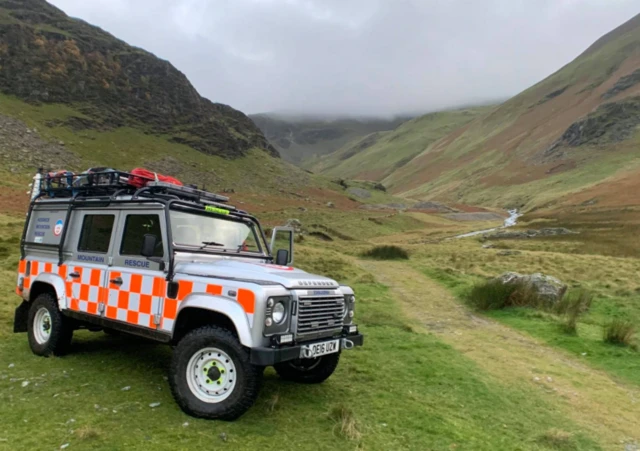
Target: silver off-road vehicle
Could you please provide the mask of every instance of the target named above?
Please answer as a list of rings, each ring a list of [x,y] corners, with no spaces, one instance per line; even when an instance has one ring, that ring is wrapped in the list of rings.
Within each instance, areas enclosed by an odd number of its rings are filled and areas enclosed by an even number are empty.
[[[15,312],[14,332],[26,332],[33,353],[44,356],[63,354],[69,348],[74,330],[83,328],[138,335],[174,346],[169,382],[176,401],[187,414],[203,418],[235,420],[252,406],[257,397],[264,368],[272,365],[284,379],[306,383],[321,383],[335,371],[342,350],[362,345],[363,338],[353,321],[355,298],[352,289],[327,278],[293,268],[293,230],[286,228],[274,228],[270,247],[257,218],[227,204],[228,198],[194,188],[149,180],[125,172],[110,171],[81,175],[70,174],[37,175],[22,240],[16,293],[24,300]]]

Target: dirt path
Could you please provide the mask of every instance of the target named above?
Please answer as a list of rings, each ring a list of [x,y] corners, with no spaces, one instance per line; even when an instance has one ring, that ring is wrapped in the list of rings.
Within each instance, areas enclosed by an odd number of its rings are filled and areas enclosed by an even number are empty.
[[[597,434],[604,449],[625,449],[625,443],[636,443],[640,441],[640,390],[616,382],[603,372],[584,365],[569,355],[498,323],[475,315],[458,303],[446,289],[406,264],[385,262],[359,261],[362,267],[376,276],[379,281],[389,287],[395,299],[399,301],[407,315],[420,323],[424,331],[433,333],[462,353],[475,361],[477,365],[506,384],[514,386],[525,384],[538,388],[542,397],[565,413],[576,423]]]

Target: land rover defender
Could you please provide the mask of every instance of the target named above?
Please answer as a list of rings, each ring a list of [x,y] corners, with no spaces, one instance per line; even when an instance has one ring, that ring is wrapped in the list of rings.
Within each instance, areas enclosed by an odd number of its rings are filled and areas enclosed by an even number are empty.
[[[75,329],[101,330],[141,336],[174,346],[168,381],[175,400],[185,413],[202,418],[234,420],[250,409],[257,397],[264,368],[271,365],[283,379],[305,383],[321,383],[335,371],[342,350],[362,345],[363,339],[353,319],[356,298],[352,289],[333,280],[293,268],[293,229],[274,227],[270,246],[257,218],[228,204],[228,198],[196,188],[159,181],[158,176],[144,181],[130,173],[111,170],[83,175],[68,173],[36,176],[22,239],[16,291],[23,301],[15,311],[14,332],[27,332],[31,351],[40,356],[61,355],[68,351]]]

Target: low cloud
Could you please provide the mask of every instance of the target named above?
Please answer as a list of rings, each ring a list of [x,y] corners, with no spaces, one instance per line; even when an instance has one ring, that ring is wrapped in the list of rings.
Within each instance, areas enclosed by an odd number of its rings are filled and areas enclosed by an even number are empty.
[[[640,12],[636,0],[457,0],[93,0],[51,0],[68,14],[99,26],[131,44],[145,49],[172,63],[186,74],[203,96],[250,113],[273,111],[290,111],[318,114],[389,115],[407,112],[424,111],[509,97],[537,82],[573,59],[599,37]]]

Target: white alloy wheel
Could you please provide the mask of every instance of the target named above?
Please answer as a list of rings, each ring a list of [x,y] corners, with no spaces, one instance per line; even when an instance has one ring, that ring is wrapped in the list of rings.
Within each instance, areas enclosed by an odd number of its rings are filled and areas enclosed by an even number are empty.
[[[236,378],[237,372],[233,361],[229,355],[220,349],[212,347],[207,347],[196,352],[189,361],[186,371],[186,378],[190,391],[200,400],[207,403],[218,403],[229,397],[233,391],[236,384]]]
[[[34,337],[38,344],[43,344],[47,343],[49,339],[51,334],[52,324],[51,316],[49,312],[45,307],[41,307],[36,313],[34,317],[33,324],[33,329]]]

